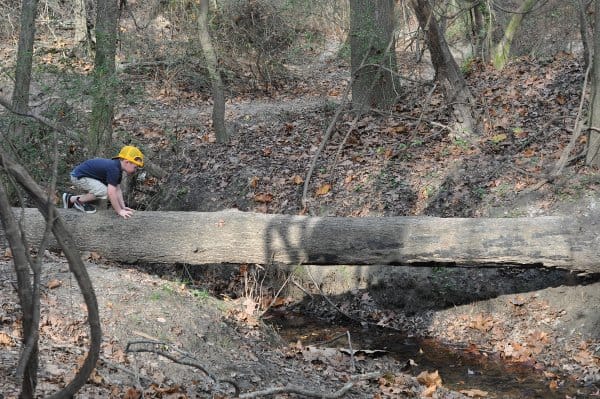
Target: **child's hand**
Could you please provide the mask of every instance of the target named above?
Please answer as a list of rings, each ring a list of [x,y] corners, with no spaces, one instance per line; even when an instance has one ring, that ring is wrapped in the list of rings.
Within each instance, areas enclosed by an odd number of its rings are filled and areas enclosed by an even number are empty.
[[[123,208],[125,209],[121,209],[118,214],[125,219],[126,219],[130,218],[133,214],[133,210],[129,208]]]

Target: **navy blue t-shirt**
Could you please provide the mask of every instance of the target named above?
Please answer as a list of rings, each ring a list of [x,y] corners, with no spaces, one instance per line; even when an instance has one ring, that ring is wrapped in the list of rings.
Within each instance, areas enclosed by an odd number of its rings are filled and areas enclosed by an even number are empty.
[[[70,174],[78,178],[86,177],[95,179],[102,182],[103,184],[116,186],[121,183],[122,173],[120,159],[95,158],[86,161],[77,166]]]

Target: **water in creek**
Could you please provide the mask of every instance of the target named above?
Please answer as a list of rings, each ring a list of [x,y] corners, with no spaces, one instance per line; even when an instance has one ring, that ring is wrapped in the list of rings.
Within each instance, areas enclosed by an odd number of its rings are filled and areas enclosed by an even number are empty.
[[[547,399],[582,398],[587,396],[579,392],[577,388],[568,382],[554,390],[549,388],[549,382],[540,372],[528,367],[511,365],[479,355],[473,355],[464,350],[450,348],[433,339],[420,339],[408,337],[399,332],[373,328],[364,329],[359,326],[335,326],[322,321],[308,319],[302,316],[283,317],[279,315],[267,320],[279,333],[282,338],[290,343],[295,343],[299,340],[305,345],[317,345],[329,341],[334,337],[342,337],[334,342],[323,345],[329,347],[347,347],[347,339],[343,338],[345,333],[349,331],[353,349],[374,350],[385,350],[391,356],[403,363],[412,360],[414,364],[406,372],[416,376],[423,370],[431,371],[438,370],[446,388],[455,390],[476,389],[487,391],[487,398],[506,399],[520,398],[531,399],[540,398]]]

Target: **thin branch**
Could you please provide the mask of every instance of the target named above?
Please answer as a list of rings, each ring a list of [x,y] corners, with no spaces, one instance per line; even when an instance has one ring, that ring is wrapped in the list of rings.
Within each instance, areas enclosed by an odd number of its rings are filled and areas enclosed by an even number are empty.
[[[40,244],[37,250],[37,257],[33,260],[29,258],[29,263],[33,274],[32,299],[32,329],[26,341],[20,358],[18,364],[16,373],[19,379],[23,378],[27,364],[32,353],[37,350],[39,337],[40,307],[40,284],[42,260],[45,252],[49,244],[52,232],[52,227],[57,216],[53,204],[52,194],[55,190],[58,171],[58,138],[55,130],[53,130],[53,151],[54,149],[52,175],[46,203],[48,215],[46,221],[45,230]],[[20,225],[21,229],[21,235],[25,239],[26,235],[22,225]],[[24,243],[27,246],[26,240]]]
[[[305,266],[305,271],[312,281],[315,287],[320,293],[323,298],[337,311],[342,315],[348,319],[356,322],[360,322],[362,321],[358,319],[343,311],[341,308],[331,301],[331,299],[324,293],[315,280],[307,266]]]
[[[312,398],[335,399],[340,398],[346,394],[356,383],[362,380],[378,378],[383,374],[381,373],[369,373],[363,375],[355,376],[351,381],[347,383],[340,389],[332,393],[325,393],[317,391],[313,391],[300,387],[292,385],[281,387],[274,387],[259,391],[243,394],[238,397],[241,399],[248,399],[284,393],[290,393]]]
[[[275,303],[281,292],[290,280],[294,274],[293,270],[288,276],[275,295],[272,300],[266,308],[261,313],[259,317],[260,318],[262,318],[266,313]]]
[[[302,208],[307,210],[308,204],[307,196],[309,183],[315,168],[318,159],[328,141],[331,136],[337,122],[340,117],[343,110],[348,101],[349,94],[351,90],[353,80],[352,78],[343,94],[342,101],[335,113],[333,118],[329,124],[320,144],[312,160],[305,178],[301,202]]]
[[[366,52],[358,68],[354,71],[343,95],[342,101],[329,125],[323,138],[315,154],[311,163],[305,179],[301,203],[303,209],[307,209],[308,205],[307,195],[309,183],[318,159],[330,138],[343,109],[347,102],[355,78],[363,68],[373,65],[365,63],[369,54]],[[378,64],[377,74],[371,83],[369,90],[370,93],[374,88],[379,79],[383,66]],[[355,121],[363,115],[365,111],[363,105],[358,111]],[[389,42],[386,49],[386,54],[390,51],[392,44],[395,42],[392,34],[392,38]],[[345,141],[343,141],[338,150],[339,153]],[[346,134],[347,139],[350,133]],[[332,168],[336,165],[334,164]]]
[[[19,112],[15,110],[10,101],[0,96],[0,104],[10,112],[19,116],[30,118],[35,120],[50,128],[59,132],[66,136],[76,140],[80,140],[80,135],[69,130],[65,128],[51,120],[43,116],[36,113],[27,113]]]
[[[351,369],[353,373],[356,370],[354,354],[354,351],[352,347],[350,331],[347,331],[347,338],[350,352],[351,362]]]
[[[149,353],[153,353],[166,358],[178,364],[195,368],[201,371],[212,380],[214,384],[226,383],[230,384],[236,390],[236,397],[239,393],[239,388],[235,382],[230,380],[219,379],[215,376],[195,359],[189,352],[182,351],[167,343],[153,340],[139,340],[137,341],[131,341],[127,343],[125,350],[126,353],[138,352],[139,353],[145,352]],[[178,357],[167,352],[159,348],[164,348],[172,350],[183,356]],[[145,345],[138,347],[133,347],[136,345]]]
[[[575,146],[577,140],[581,134],[582,131],[580,121],[581,116],[584,102],[586,96],[585,92],[587,85],[589,75],[591,70],[592,64],[589,64],[584,77],[581,97],[577,117],[576,117],[574,130],[569,143],[565,148],[562,153],[560,158],[555,167],[551,175],[552,178],[559,176],[564,168],[568,162],[569,157],[571,152]]]

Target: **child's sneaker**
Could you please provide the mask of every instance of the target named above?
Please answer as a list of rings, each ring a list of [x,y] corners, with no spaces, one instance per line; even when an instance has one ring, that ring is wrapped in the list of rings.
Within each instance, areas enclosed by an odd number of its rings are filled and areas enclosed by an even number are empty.
[[[63,208],[67,209],[73,207],[73,205],[70,201],[72,195],[68,193],[64,193],[63,192],[62,197]]]
[[[82,212],[91,214],[96,212],[96,208],[90,204],[86,203],[82,203],[77,199],[76,199],[73,204],[74,207]]]

